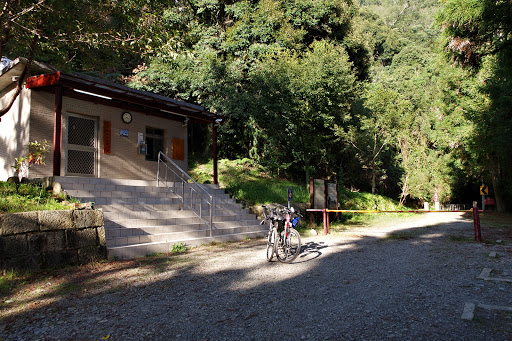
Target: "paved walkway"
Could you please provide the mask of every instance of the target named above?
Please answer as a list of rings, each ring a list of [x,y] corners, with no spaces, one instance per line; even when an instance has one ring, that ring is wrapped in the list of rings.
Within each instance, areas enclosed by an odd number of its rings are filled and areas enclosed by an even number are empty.
[[[265,242],[261,240],[198,248],[179,256],[150,258],[127,262],[116,262],[83,268],[79,271],[61,271],[13,297],[5,297],[1,308],[0,339],[9,340],[147,340],[262,340],[266,339],[303,340],[512,340],[512,313],[487,307],[512,307],[512,283],[478,278],[484,268],[490,268],[489,277],[511,278],[512,246],[484,245],[472,242],[473,228],[470,218],[457,213],[442,214],[428,214],[419,220],[386,227],[367,228],[361,227],[337,234],[304,238],[302,254],[292,265],[265,261]],[[467,319],[467,304],[474,304],[472,319]],[[490,252],[496,252],[496,257],[489,257]]]

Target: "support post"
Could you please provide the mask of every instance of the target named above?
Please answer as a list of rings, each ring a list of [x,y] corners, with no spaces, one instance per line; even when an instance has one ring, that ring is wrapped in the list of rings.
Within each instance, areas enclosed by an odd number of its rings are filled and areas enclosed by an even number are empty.
[[[324,235],[327,235],[327,213],[325,207],[323,210],[322,208],[323,219]]]
[[[62,85],[56,85],[55,98],[54,121],[53,149],[53,176],[60,176],[61,156],[62,134],[62,107],[63,89]]]
[[[310,178],[309,181],[310,202],[310,208],[313,209],[315,208],[314,203],[314,183],[313,178]],[[310,212],[310,223],[313,224],[315,223],[314,213],[312,212]]]
[[[327,233],[325,234],[329,234],[330,232],[330,216],[329,218],[330,213],[328,212],[326,212],[326,217],[327,229]]]
[[[213,139],[212,143],[213,149],[213,180],[214,184],[218,184],[218,167],[217,162],[218,164],[217,155],[217,127],[215,121],[213,124],[212,131],[212,135]]]
[[[482,241],[481,236],[481,230],[479,216],[478,206],[476,201],[474,201],[473,204],[473,213],[474,229],[475,241],[480,242]]]

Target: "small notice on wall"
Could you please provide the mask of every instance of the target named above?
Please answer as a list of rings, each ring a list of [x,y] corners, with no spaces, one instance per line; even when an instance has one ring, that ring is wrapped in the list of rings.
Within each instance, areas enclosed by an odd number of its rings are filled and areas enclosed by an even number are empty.
[[[184,139],[174,138],[172,138],[172,158],[175,160],[184,160],[185,158],[185,148]]]
[[[124,137],[128,137],[129,133],[128,135],[128,130],[120,130],[120,136]]]
[[[103,150],[104,154],[110,154],[111,152],[111,121],[104,121],[103,134]]]

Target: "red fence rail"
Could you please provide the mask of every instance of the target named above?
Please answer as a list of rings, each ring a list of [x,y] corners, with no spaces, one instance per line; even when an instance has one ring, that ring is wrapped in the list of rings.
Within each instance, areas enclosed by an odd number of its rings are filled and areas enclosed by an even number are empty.
[[[306,212],[322,212],[323,217],[324,235],[326,235],[330,233],[329,213],[333,212],[334,213],[394,213],[446,213],[463,212],[467,213],[472,212],[473,216],[474,227],[475,241],[480,242],[482,241],[481,236],[481,232],[479,214],[478,206],[474,205],[472,210],[461,210],[447,211],[425,210],[362,210],[342,210],[320,209],[307,209]]]

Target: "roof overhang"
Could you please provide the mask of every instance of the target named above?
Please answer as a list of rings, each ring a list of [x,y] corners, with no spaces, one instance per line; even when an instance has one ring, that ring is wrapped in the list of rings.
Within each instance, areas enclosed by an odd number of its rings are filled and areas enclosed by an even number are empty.
[[[23,71],[27,63],[27,59],[20,57],[13,61],[8,65],[0,71],[0,90],[6,89],[13,84],[17,80],[16,77],[19,77]],[[35,61],[34,60],[31,67],[32,73],[44,74],[56,72],[57,70],[45,64]]]
[[[151,115],[177,120],[181,120],[185,117],[191,118],[198,121],[214,123],[222,120],[222,116],[208,111],[201,106],[177,100],[150,92],[139,90],[98,78],[76,73],[65,73],[50,67],[46,67],[38,62],[32,70],[32,74],[37,73],[40,74],[27,78],[26,87],[37,91],[55,92],[56,86],[62,86],[64,96],[66,96],[124,109],[138,111]],[[4,69],[0,77],[0,88],[3,89],[13,83],[12,78],[21,74],[26,63],[26,59],[19,58]]]

